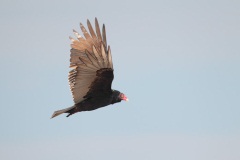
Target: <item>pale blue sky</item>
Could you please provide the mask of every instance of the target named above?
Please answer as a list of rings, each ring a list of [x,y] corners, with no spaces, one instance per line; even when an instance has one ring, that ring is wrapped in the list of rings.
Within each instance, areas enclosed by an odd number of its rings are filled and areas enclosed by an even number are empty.
[[[144,160],[148,159],[179,160],[240,160],[240,71],[240,2],[236,0],[224,0],[192,1],[188,0],[156,1],[141,2],[137,1],[84,0],[56,1],[32,1],[28,0],[16,1],[0,0],[0,76],[1,111],[0,116],[0,159],[9,160],[21,159],[26,160],[53,160],[87,160],[113,160],[131,159]],[[79,26],[80,21],[86,25],[87,17],[92,23],[96,16],[101,24],[105,23],[107,31],[107,41],[111,46],[114,63],[115,73],[113,88],[121,91],[129,97],[130,102],[124,102],[113,105],[91,112],[79,113],[69,118],[62,116],[53,119],[49,119],[54,110],[71,106],[73,103],[67,80],[69,60],[70,41],[67,37],[72,36],[72,28],[80,31]]]

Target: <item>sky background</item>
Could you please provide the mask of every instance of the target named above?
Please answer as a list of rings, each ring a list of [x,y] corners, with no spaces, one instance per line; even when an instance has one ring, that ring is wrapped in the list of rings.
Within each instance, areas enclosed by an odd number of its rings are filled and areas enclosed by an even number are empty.
[[[9,160],[97,160],[121,160],[125,159],[148,160],[162,159],[167,160],[240,160],[240,155],[240,47],[240,0],[171,0],[147,1],[73,0],[66,1],[58,0],[43,0],[39,1],[21,0],[0,0],[0,7],[0,118],[0,159]],[[96,16],[101,24],[105,23],[107,32],[107,40],[111,47],[114,62],[115,76],[112,88],[122,91],[129,97],[130,101],[116,104],[90,112],[82,112],[67,118],[63,115],[50,120],[52,113],[56,110],[68,107],[73,104],[67,78],[68,74],[70,42],[68,36],[73,36],[72,28],[80,32],[79,23],[86,25],[87,18],[93,23]]]

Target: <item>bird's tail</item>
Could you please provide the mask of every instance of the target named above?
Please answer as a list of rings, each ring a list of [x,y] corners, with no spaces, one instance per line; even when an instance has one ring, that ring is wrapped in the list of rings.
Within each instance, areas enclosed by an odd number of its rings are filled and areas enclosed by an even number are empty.
[[[73,107],[65,108],[67,109],[58,110],[54,112],[51,118],[53,118],[63,113],[67,113],[75,107],[76,106],[71,106]]]

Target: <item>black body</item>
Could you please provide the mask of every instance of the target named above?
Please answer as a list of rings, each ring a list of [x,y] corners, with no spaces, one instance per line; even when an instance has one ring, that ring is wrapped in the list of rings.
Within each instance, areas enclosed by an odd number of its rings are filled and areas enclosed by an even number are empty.
[[[116,103],[121,102],[121,99],[119,97],[120,92],[115,90],[111,90],[113,91],[109,94],[107,94],[100,96],[94,96],[90,98],[88,98],[83,101],[79,103],[74,105],[74,108],[66,112],[66,113],[70,113],[66,116],[68,117],[73,114],[78,112],[87,111],[91,111],[99,108],[104,107],[108,105]]]

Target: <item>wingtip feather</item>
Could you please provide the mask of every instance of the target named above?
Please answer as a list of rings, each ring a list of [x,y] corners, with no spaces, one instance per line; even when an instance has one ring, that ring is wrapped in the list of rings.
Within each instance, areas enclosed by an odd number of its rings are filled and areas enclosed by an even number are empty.
[[[77,38],[81,38],[81,36],[77,31],[73,29],[73,31],[75,35]]]
[[[69,35],[69,39],[73,42],[76,41],[70,36]]]

